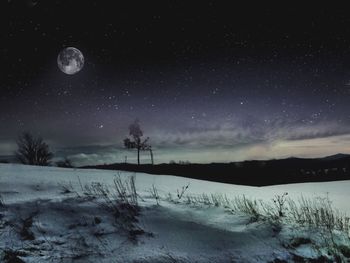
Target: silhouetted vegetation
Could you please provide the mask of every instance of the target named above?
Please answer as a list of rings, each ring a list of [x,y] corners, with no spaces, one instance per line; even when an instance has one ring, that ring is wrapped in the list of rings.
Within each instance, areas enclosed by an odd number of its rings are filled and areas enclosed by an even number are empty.
[[[144,140],[142,140],[143,132],[141,129],[140,125],[138,120],[135,120],[135,122],[129,126],[129,134],[132,138],[125,138],[124,141],[124,146],[128,149],[136,149],[137,151],[137,162],[139,166],[140,164],[140,151],[149,151],[150,153],[151,160],[152,166],[154,162],[153,159],[153,151],[151,146],[148,141],[149,141],[149,137],[148,137]]]
[[[57,167],[68,168],[72,168],[74,167],[71,162],[68,158],[63,159],[65,160],[58,161],[57,160],[56,165]]]
[[[41,137],[35,137],[28,132],[25,132],[19,136],[17,142],[18,149],[15,153],[17,160],[23,164],[36,165],[45,166],[49,165],[51,158],[52,160],[53,154],[49,150],[49,146],[45,143]]]
[[[309,182],[331,181],[338,180],[350,180],[350,156],[346,155],[338,155],[330,157],[314,159],[289,158],[287,159],[262,161],[248,161],[232,163],[191,164],[189,163],[183,164],[172,162],[169,164],[147,165],[119,164],[103,165],[90,167],[102,169],[121,170],[137,172],[142,172],[154,174],[173,175],[197,179],[227,183],[260,186],[279,184]]]

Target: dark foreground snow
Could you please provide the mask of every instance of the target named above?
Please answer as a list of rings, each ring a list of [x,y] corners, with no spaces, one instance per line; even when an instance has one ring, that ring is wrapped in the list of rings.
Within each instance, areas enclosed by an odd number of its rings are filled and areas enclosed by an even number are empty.
[[[311,229],[302,229],[285,223],[277,224],[267,221],[259,221],[253,222],[249,216],[233,212],[230,208],[188,204],[184,202],[166,200],[167,193],[177,195],[177,190],[189,183],[188,194],[215,193],[230,195],[244,194],[267,200],[272,196],[288,189],[296,196],[299,188],[301,194],[307,195],[324,194],[324,189],[339,189],[328,195],[336,200],[347,197],[342,190],[347,182],[301,185],[279,186],[260,188],[221,184],[168,176],[156,176],[136,173],[136,183],[139,195],[138,200],[140,209],[134,217],[132,230],[143,230],[130,236],[130,229],[116,222],[116,215],[103,206],[104,199],[84,195],[82,187],[96,181],[113,187],[113,179],[117,173],[111,171],[66,169],[35,167],[16,165],[0,165],[0,192],[5,206],[0,208],[0,248],[3,258],[22,260],[26,262],[284,262],[293,262],[305,258],[319,258],[323,255],[319,246],[323,242],[321,234]],[[156,186],[162,199],[159,206],[148,191],[152,185]],[[337,206],[346,210],[347,203],[339,202]],[[131,174],[120,173],[121,177]],[[64,191],[68,187],[71,191]]]

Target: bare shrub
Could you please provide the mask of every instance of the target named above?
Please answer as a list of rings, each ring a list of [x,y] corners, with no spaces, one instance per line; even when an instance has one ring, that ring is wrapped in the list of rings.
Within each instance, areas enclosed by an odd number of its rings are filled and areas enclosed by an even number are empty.
[[[178,200],[181,200],[185,193],[188,189],[190,184],[188,183],[187,185],[183,186],[182,186],[180,190],[178,188],[177,190],[177,194]]]
[[[276,216],[281,217],[285,216],[286,204],[288,193],[286,192],[281,195],[274,195],[276,196],[272,199],[273,203],[274,206],[277,213],[276,212]]]
[[[23,164],[35,165],[46,166],[50,164],[50,160],[52,159],[53,155],[49,150],[49,146],[45,143],[41,137],[35,138],[31,133],[25,132],[18,137],[17,143],[18,149],[15,153],[17,160]]]
[[[186,202],[187,204],[198,205],[204,205],[220,207],[230,208],[231,204],[231,202],[227,197],[226,195],[215,193],[217,194],[208,194],[202,193],[204,194],[196,195],[186,195]]]
[[[241,196],[238,196],[233,199],[232,202],[231,201],[233,211],[238,212],[242,212],[248,215],[250,215],[253,221],[256,221],[261,218],[262,215],[261,210],[259,204],[256,200],[249,199],[245,197],[245,195]]]
[[[160,206],[160,197],[158,191],[158,189],[154,186],[156,185],[152,184],[152,188],[149,189],[149,193],[151,194],[151,197],[155,199],[158,206],[159,204]]]
[[[114,179],[114,184],[118,199],[125,203],[135,206],[138,206],[138,197],[136,189],[135,180],[135,176],[131,176],[130,175],[129,180],[122,181],[121,177],[119,176]]]
[[[145,231],[137,225],[140,208],[138,205],[138,196],[135,183],[135,176],[132,176],[123,181],[120,176],[119,176],[114,179],[114,187],[112,188],[98,182],[90,183],[92,184],[84,186],[84,194],[96,202],[102,207],[112,213],[115,219],[116,226],[127,233],[130,241],[136,242],[139,235],[145,234]]]
[[[204,205],[229,208],[234,212],[243,213],[251,217],[251,221],[265,220],[280,228],[283,220],[290,223],[295,223],[301,226],[307,226],[317,228],[322,228],[332,235],[330,238],[333,239],[333,231],[340,231],[345,234],[350,242],[350,218],[332,207],[332,204],[328,196],[322,198],[320,197],[311,199],[302,197],[296,202],[289,198],[286,192],[280,195],[275,195],[271,202],[259,201],[249,198],[244,195],[229,199],[226,195],[220,194],[208,194],[204,193],[199,195],[195,195],[185,194],[188,188],[189,184],[177,190],[177,202],[169,192],[166,200],[177,203],[185,196],[185,203],[192,205]]]
[[[280,195],[276,195],[272,198],[271,202],[265,202],[261,200],[260,200],[259,204],[264,218],[274,224],[279,224],[282,219],[282,218],[287,216],[287,211],[289,210],[288,205],[288,203],[289,199],[287,198],[288,194],[286,192]]]
[[[318,197],[313,199],[302,197],[296,202],[290,199],[288,201],[289,214],[292,219],[299,224],[309,226],[311,227],[324,228],[330,231],[337,230],[345,232],[349,237],[350,231],[350,218],[340,212],[332,207],[332,203],[328,196],[322,198]]]
[[[203,204],[206,205],[212,205],[212,203],[210,199],[210,196],[208,194],[202,193],[204,194],[200,195],[198,201]]]
[[[325,206],[326,207],[322,207],[320,211],[319,208],[319,202],[315,203],[314,200],[309,199],[307,198],[301,197],[298,202],[298,204],[294,202],[296,201],[291,200],[290,199],[288,203],[290,208],[290,213],[294,220],[298,223],[302,225],[304,225],[320,227],[325,222],[320,222],[320,216],[318,215],[321,210],[322,210],[322,216],[323,218],[326,214],[329,215],[331,211],[329,211],[329,207]]]
[[[186,203],[189,204],[196,206],[207,205],[212,205],[212,204],[208,195],[204,193],[200,195],[193,195],[187,194],[186,197]]]
[[[220,194],[211,194],[211,199],[213,204],[218,207],[220,206],[228,208],[230,207],[230,201],[227,197],[226,195]]]
[[[69,194],[74,192],[74,187],[72,186],[72,182],[67,182],[69,183],[58,183],[59,188],[61,189],[61,193],[64,194]]]

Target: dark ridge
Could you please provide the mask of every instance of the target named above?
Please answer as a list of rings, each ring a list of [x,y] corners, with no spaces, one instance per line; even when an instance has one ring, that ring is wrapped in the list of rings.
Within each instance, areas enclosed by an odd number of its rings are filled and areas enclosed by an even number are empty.
[[[15,163],[16,161],[16,160],[15,156],[11,155],[0,155],[0,163]]]
[[[318,182],[342,180],[350,180],[350,155],[341,154],[337,154],[332,156],[321,158],[306,159],[300,158],[292,158],[273,160],[258,161],[256,160],[239,162],[225,163],[195,164],[159,164],[155,165],[145,164],[138,165],[134,164],[124,163],[109,164],[92,166],[86,166],[81,168],[89,168],[115,170],[120,170],[134,172],[140,172],[152,174],[173,175],[196,179],[235,184],[255,186],[262,186],[292,183]]]

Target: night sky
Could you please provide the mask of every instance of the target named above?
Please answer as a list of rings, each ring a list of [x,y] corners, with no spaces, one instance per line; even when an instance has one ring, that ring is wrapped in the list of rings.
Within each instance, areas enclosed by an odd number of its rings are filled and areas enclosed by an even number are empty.
[[[124,150],[122,141],[128,134],[128,125],[138,118],[145,135],[150,137],[157,163],[182,160],[194,162],[209,162],[280,158],[292,156],[315,157],[339,153],[350,153],[350,12],[342,6],[273,6],[257,5],[241,6],[225,5],[223,1],[122,1],[80,1],[53,1],[7,0],[0,4],[0,156],[11,156],[16,148],[15,140],[23,130],[44,137],[58,158],[68,156],[77,164],[122,162],[126,154],[131,162],[135,160],[136,153]],[[64,47],[75,47],[83,53],[85,60],[84,68],[74,76],[65,74],[57,67],[57,56]],[[149,162],[148,154],[144,153],[142,161]]]

